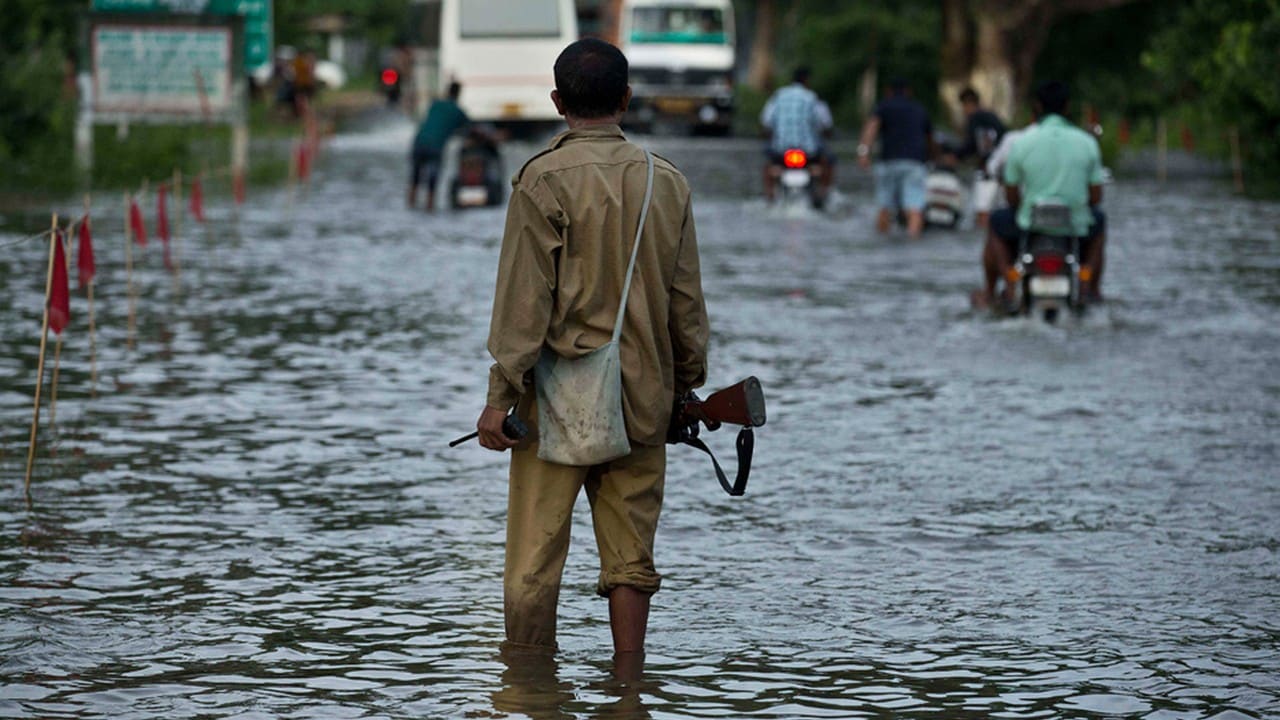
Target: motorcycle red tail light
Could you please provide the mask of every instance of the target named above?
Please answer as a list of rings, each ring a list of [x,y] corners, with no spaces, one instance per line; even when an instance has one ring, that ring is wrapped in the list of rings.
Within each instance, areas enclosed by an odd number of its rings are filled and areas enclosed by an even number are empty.
[[[398,72],[393,69],[389,68],[383,70],[381,74],[381,80],[383,84],[388,86],[396,84],[399,78]]]
[[[807,163],[807,157],[805,151],[798,149],[789,149],[783,153],[783,163],[786,168],[793,169],[800,169],[806,167]]]
[[[1063,256],[1058,255],[1040,255],[1035,258],[1034,262],[1037,272],[1048,275],[1060,274],[1065,264]]]

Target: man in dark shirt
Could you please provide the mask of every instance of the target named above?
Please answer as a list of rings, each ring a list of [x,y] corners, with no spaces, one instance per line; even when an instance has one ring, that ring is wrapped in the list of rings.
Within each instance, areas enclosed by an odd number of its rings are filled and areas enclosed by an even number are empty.
[[[411,161],[412,168],[411,181],[408,193],[408,207],[414,207],[418,188],[425,176],[427,187],[426,209],[429,213],[434,210],[435,190],[439,175],[445,145],[452,134],[470,122],[458,104],[461,87],[459,83],[454,82],[449,85],[448,98],[435,100],[429,108],[425,118],[420,124],[413,143]]]
[[[974,196],[975,224],[982,229],[987,227],[990,214],[997,199],[999,183],[997,179],[991,178],[985,172],[987,161],[1006,131],[1006,127],[994,112],[981,108],[979,94],[972,88],[967,87],[958,95],[966,118],[965,141],[958,154],[961,159],[976,158],[979,175],[975,183]]]
[[[918,238],[923,228],[923,210],[925,203],[926,162],[933,152],[932,126],[926,110],[910,96],[910,92],[904,80],[896,78],[890,83],[888,96],[878,105],[865,123],[857,150],[860,166],[871,167],[871,145],[879,134],[881,141],[880,161],[875,169],[876,193],[878,207],[877,228],[880,233],[887,232],[897,211],[905,211],[909,237]]]

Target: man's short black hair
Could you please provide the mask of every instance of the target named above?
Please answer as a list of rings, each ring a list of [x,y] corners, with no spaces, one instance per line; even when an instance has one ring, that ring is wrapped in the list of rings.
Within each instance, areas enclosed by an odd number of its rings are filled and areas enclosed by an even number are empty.
[[[554,79],[560,99],[567,113],[582,118],[598,118],[611,115],[621,109],[628,85],[628,62],[618,48],[604,41],[593,38],[584,38],[568,45],[554,63]]]
[[[811,69],[807,66],[798,66],[793,73],[793,82],[804,84],[807,84],[811,75]]]
[[[449,84],[447,91],[449,98],[455,100],[459,98],[461,90],[461,83],[454,81]]]
[[[1065,113],[1069,99],[1069,92],[1068,87],[1065,83],[1055,80],[1049,80],[1038,86],[1035,92],[1035,98],[1043,114],[1057,114],[1061,115]]]
[[[894,76],[888,81],[888,86],[891,92],[898,95],[905,94],[909,87],[907,80],[901,76]]]
[[[966,87],[959,93],[959,99],[961,103],[971,103],[975,105],[980,104],[980,97],[976,90],[971,87]]]

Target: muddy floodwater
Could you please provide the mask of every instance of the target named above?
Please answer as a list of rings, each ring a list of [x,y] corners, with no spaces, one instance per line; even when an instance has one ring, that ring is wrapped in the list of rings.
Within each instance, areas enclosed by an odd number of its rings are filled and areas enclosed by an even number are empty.
[[[180,288],[165,273],[155,243],[139,260],[138,345],[128,350],[119,195],[97,201],[99,389],[91,398],[84,300],[64,343],[56,430],[44,429],[29,511],[21,489],[38,345],[44,250],[28,244],[0,249],[0,717],[22,718],[1070,718],[1280,718],[1280,204],[1240,199],[1213,181],[1167,185],[1124,176],[1106,190],[1112,229],[1105,304],[1081,321],[1057,326],[971,314],[966,295],[978,282],[979,237],[971,230],[929,232],[919,243],[871,233],[870,180],[847,160],[841,167],[845,208],[833,216],[767,208],[757,198],[759,148],[751,140],[644,139],[691,177],[713,337],[710,388],[758,375],[770,403],[746,497],[722,493],[704,457],[689,448],[672,449],[657,555],[665,589],[654,598],[645,671],[639,682],[613,680],[605,603],[593,595],[597,566],[585,500],[579,505],[560,609],[560,653],[555,663],[505,663],[499,655],[506,457],[446,441],[471,429],[485,397],[487,328],[503,210],[423,215],[403,208],[408,122],[388,120],[364,132],[335,137],[319,160],[313,187],[292,198],[286,188],[254,192],[237,219],[224,198],[209,197],[210,224],[184,227]],[[44,227],[6,217],[1,242]],[[732,455],[732,432],[709,436],[722,459]],[[534,144],[508,146],[509,173]]]

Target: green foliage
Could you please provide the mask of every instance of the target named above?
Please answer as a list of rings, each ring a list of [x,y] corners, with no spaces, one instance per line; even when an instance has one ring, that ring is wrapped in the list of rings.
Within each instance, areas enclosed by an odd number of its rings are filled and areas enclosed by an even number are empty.
[[[71,158],[70,135],[74,120],[74,87],[69,82],[79,12],[84,4],[73,0],[6,0],[4,12],[0,13],[0,168],[0,188],[18,188],[67,183]]]
[[[320,50],[321,36],[308,31],[307,21],[315,16],[331,14],[344,16],[350,23],[351,31],[365,36],[374,47],[391,45],[400,40],[408,17],[409,0],[363,0],[359,3],[348,0],[275,0],[276,43]]]
[[[1271,193],[1280,190],[1280,96],[1280,7],[1280,0],[1186,0],[1174,20],[1158,34],[1142,57],[1143,65],[1154,74],[1168,94],[1166,102],[1178,103],[1208,114],[1217,120],[1219,131],[1230,125],[1238,125],[1244,149],[1245,167],[1253,185]]]
[[[932,111],[937,111],[936,89],[939,80],[940,12],[937,3],[924,0],[904,0],[894,3],[852,3],[845,0],[798,0],[794,4],[794,45],[790,53],[793,65],[806,64],[813,69],[812,86],[830,105],[839,125],[854,125],[863,119],[858,102],[859,79],[869,66],[876,66],[881,87],[892,77],[900,76],[907,80],[919,100]]]

